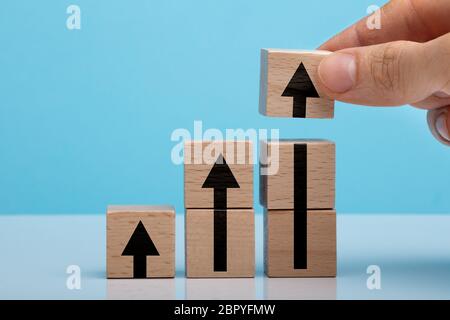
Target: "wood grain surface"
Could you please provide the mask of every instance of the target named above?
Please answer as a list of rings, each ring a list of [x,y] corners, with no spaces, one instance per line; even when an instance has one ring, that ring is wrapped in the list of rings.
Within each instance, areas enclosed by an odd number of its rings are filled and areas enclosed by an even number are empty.
[[[186,240],[185,244],[186,258],[186,276],[192,278],[242,277],[253,277],[255,273],[255,238],[254,215],[253,209],[233,209],[227,210],[227,272],[214,272],[213,269],[214,252],[213,248],[214,216],[214,210],[200,209],[187,209],[185,219],[185,234]]]
[[[335,205],[335,143],[325,140],[298,140],[261,141],[260,146],[260,152],[267,154],[269,161],[268,165],[271,165],[273,169],[279,168],[276,173],[269,175],[263,175],[260,167],[260,201],[263,206],[269,209],[294,209],[294,144],[307,144],[307,187],[307,209],[332,209]],[[261,154],[260,161],[265,162],[265,157]],[[263,167],[267,166],[263,163]]]
[[[214,165],[215,161],[221,153],[239,185],[239,188],[231,188],[227,189],[227,208],[253,208],[253,169],[254,165],[252,145],[251,141],[186,141],[185,146],[184,183],[184,198],[185,208],[214,208],[214,190],[211,188],[202,188],[203,184]]]
[[[158,251],[159,256],[147,256],[147,278],[171,277],[175,277],[175,209],[170,206],[109,206],[107,212],[107,278],[133,278],[133,257],[129,256],[122,256],[123,251],[131,237],[140,220],[141,221]]]
[[[293,224],[294,210],[266,210],[264,214],[265,241],[265,271],[268,277],[336,277],[336,212],[333,210],[307,210],[307,269],[294,269],[293,238]]]
[[[259,110],[263,115],[277,117],[293,117],[293,97],[281,96],[300,64],[303,63],[306,70],[319,95],[319,98],[307,98],[306,105],[306,118],[334,118],[334,100],[330,100],[325,94],[318,78],[317,69],[320,62],[326,55],[331,53],[327,51],[318,51],[267,49],[261,49],[260,97]]]

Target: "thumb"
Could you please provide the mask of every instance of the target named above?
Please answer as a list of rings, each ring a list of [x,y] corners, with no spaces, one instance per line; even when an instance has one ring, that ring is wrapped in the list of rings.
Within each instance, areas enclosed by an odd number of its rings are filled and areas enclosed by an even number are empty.
[[[438,91],[450,93],[450,33],[426,43],[420,43],[404,41],[398,41],[370,46],[344,49],[331,54],[323,59],[320,64],[318,70],[320,81],[323,85],[325,93],[331,99],[357,104],[387,106],[391,106],[415,103],[424,100]]]

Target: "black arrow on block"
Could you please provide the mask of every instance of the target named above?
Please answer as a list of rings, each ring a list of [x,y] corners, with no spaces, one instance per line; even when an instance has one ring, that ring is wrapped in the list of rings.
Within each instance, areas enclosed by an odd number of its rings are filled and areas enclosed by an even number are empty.
[[[307,269],[307,144],[294,144],[294,224],[294,269]]]
[[[147,278],[147,256],[159,256],[159,253],[141,221],[140,220],[121,256],[133,256],[133,278]]]
[[[203,184],[202,188],[214,188],[214,271],[216,272],[227,271],[227,189],[230,188],[241,188],[240,187],[233,174],[222,155],[219,155],[214,165]]]
[[[318,98],[319,96],[302,62],[296,71],[281,96],[289,97],[293,97],[293,117],[300,118],[306,118],[306,101],[308,97],[314,98]]]

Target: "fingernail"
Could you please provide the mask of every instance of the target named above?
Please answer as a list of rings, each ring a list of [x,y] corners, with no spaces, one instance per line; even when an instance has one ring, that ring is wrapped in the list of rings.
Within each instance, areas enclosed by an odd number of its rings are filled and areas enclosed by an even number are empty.
[[[352,89],[355,83],[356,75],[356,63],[354,55],[343,53],[333,53],[323,59],[320,64],[318,70],[319,76],[323,84],[330,90],[337,93],[343,93]]]
[[[446,112],[442,112],[436,119],[436,125],[435,123],[436,129],[437,131],[442,138],[447,140],[450,141],[450,129],[449,124],[448,117]]]

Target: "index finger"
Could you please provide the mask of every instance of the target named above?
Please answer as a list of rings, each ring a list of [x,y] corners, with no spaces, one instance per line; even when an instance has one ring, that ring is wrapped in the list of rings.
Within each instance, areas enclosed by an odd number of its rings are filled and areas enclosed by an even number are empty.
[[[425,1],[417,0],[393,0],[381,8],[379,12],[379,16],[381,25],[379,29],[369,29],[367,23],[367,16],[318,47],[322,50],[337,51],[345,48],[356,47],[371,45],[400,40],[406,40],[420,42],[424,42],[438,37],[450,31],[450,1],[446,0]]]

